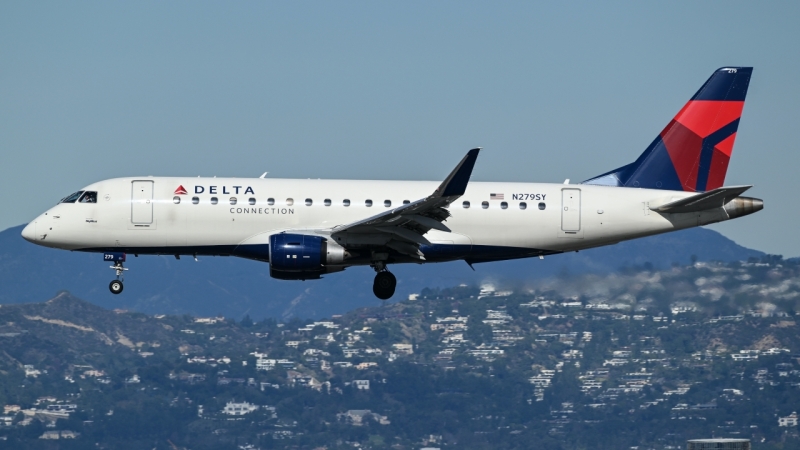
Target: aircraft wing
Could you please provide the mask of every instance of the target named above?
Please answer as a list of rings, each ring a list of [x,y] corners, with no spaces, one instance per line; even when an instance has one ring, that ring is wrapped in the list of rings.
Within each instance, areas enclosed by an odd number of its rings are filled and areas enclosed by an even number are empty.
[[[334,227],[331,231],[332,238],[339,242],[357,243],[362,238],[365,245],[375,240],[368,236],[384,235],[390,240],[384,245],[403,254],[425,260],[419,249],[419,245],[431,244],[423,235],[432,229],[448,232],[452,231],[442,223],[450,216],[450,212],[445,208],[464,194],[480,149],[476,148],[469,151],[449,175],[430,196],[399,207],[353,223]]]
[[[724,206],[728,202],[737,197],[752,187],[752,185],[743,186],[722,187],[659,206],[650,208],[654,211],[666,213],[679,213],[696,212]]]

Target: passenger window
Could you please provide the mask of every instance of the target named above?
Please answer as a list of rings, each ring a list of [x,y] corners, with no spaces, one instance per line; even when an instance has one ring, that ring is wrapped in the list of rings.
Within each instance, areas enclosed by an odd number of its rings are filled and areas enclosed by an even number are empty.
[[[212,205],[216,205],[218,202],[218,198],[216,197],[211,197],[211,203]]]
[[[343,206],[348,207],[349,207],[351,202],[350,201],[349,199],[344,199],[343,202]]]
[[[371,207],[373,205],[373,201],[371,199],[367,199],[365,202],[365,204],[367,207]]]
[[[293,198],[287,198],[286,201],[286,205],[291,206],[293,205]]]
[[[195,196],[196,197],[192,197],[192,203],[194,204],[198,204],[199,202],[199,198]]]
[[[313,200],[309,198],[305,199],[305,205],[308,206],[312,206],[313,202]]]
[[[463,208],[465,208],[465,209],[470,207],[470,202],[468,201],[464,201],[462,204]]]
[[[86,191],[80,198],[78,201],[80,203],[97,203],[97,192],[93,191]]]
[[[77,192],[72,194],[64,198],[59,202],[61,203],[75,203],[79,197],[83,194],[84,191],[79,191]]]
[[[519,206],[521,210],[525,210],[527,207],[527,206],[526,202],[520,202]]]
[[[268,198],[267,203],[271,206],[275,204],[275,202],[274,198]]]
[[[332,202],[331,199],[324,199],[324,205],[327,206],[331,206]]]
[[[384,202],[384,206],[387,207],[391,207],[391,203],[392,204],[391,200],[385,200]]]
[[[483,209],[488,209],[489,207],[489,202],[487,201],[483,201],[481,205]]]
[[[236,205],[237,203],[237,198],[235,197],[231,197],[230,200],[229,199],[231,205]]]
[[[255,205],[256,203],[256,199],[251,197],[248,201],[249,205]]]
[[[179,196],[175,196],[174,198],[173,196],[173,203],[176,204],[180,204],[181,198]]]
[[[538,204],[538,209],[541,210],[545,210],[546,206],[547,205],[543,202],[542,202]]]
[[[410,200],[403,200],[403,204],[406,205],[410,204],[411,203]]]

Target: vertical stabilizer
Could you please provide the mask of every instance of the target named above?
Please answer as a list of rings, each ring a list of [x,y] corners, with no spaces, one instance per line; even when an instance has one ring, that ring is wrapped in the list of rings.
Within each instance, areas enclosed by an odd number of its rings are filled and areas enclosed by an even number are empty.
[[[724,182],[734,143],[753,67],[725,67],[717,70],[678,113],[635,162],[582,182],[587,184],[703,192],[721,187]]]

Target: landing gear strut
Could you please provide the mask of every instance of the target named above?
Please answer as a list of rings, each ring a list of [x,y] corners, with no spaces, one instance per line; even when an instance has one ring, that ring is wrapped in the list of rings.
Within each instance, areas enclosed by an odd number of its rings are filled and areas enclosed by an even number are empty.
[[[114,265],[109,267],[115,271],[116,275],[116,279],[110,282],[109,287],[111,293],[116,295],[121,293],[123,290],[123,273],[129,269],[122,267],[127,255],[123,253],[106,253],[104,256],[104,260],[109,261],[113,261]]]
[[[373,291],[376,297],[382,300],[387,300],[393,296],[395,292],[397,281],[395,276],[385,268],[385,264],[381,264],[373,266],[377,272],[373,285]]]

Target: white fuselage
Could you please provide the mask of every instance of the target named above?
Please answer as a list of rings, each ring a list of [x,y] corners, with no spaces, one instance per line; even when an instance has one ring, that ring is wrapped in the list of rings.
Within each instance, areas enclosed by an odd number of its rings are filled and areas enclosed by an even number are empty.
[[[205,254],[238,255],[236,249],[267,244],[270,235],[287,230],[317,232],[358,221],[427,196],[436,189],[438,182],[214,178],[141,177],[104,180],[87,186],[82,190],[97,192],[96,203],[60,203],[35,219],[23,232],[23,236],[37,244],[62,249],[103,252],[116,251],[140,254]],[[436,248],[426,260],[430,262],[458,259],[479,262],[575,251],[644,236],[721,221],[729,218],[723,207],[693,213],[667,214],[651,211],[651,207],[692,196],[691,192],[581,185],[499,182],[470,182],[464,195],[449,206],[451,216],[445,223],[453,232],[431,230],[425,236]],[[187,194],[175,193],[182,186]]]

